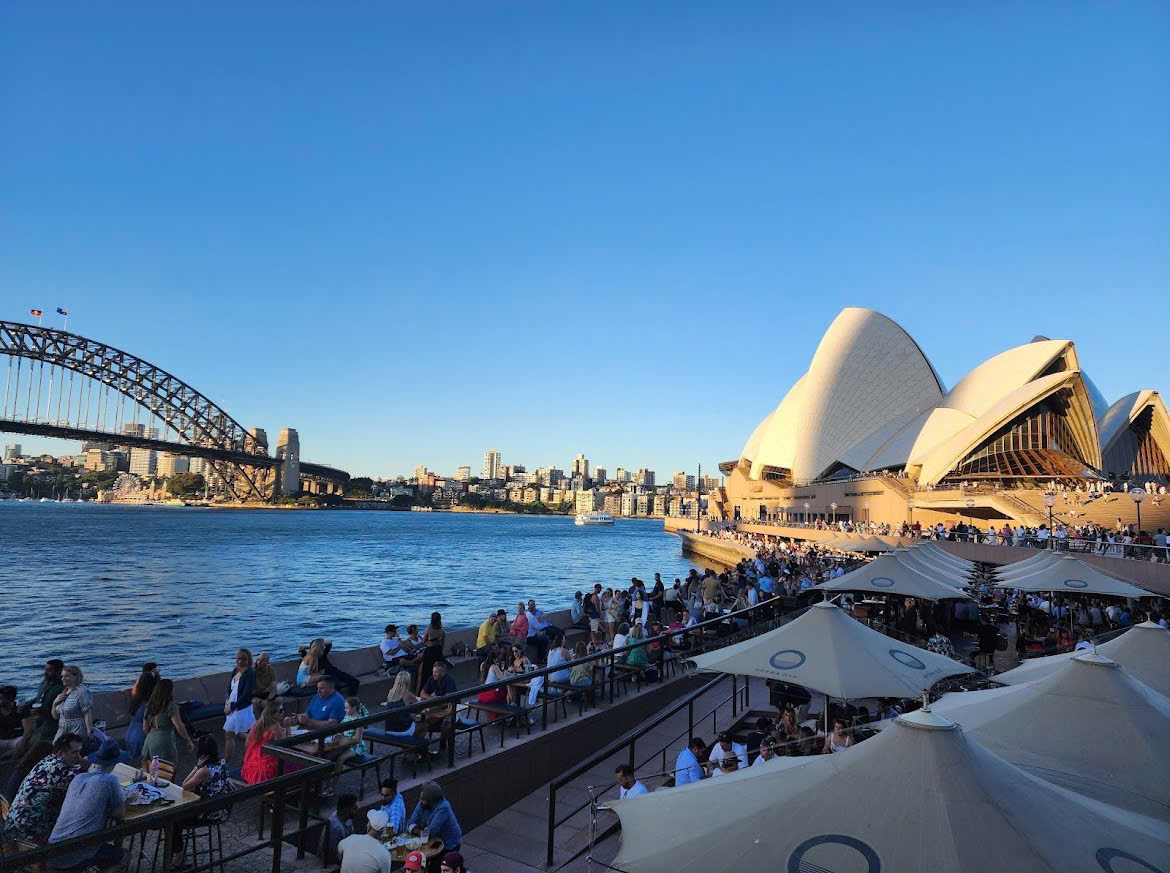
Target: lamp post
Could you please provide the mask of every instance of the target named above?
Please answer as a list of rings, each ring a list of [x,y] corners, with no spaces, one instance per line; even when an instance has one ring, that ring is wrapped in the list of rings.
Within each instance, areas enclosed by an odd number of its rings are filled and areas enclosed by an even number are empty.
[[[1134,488],[1129,491],[1129,495],[1135,504],[1137,511],[1137,534],[1141,535],[1141,528],[1140,507],[1145,495],[1144,489],[1140,488]]]
[[[975,505],[975,499],[968,497],[965,501],[965,505],[968,511],[967,516],[968,527],[970,528],[973,515],[972,511]],[[969,541],[972,537],[969,529],[967,534]]]
[[[913,523],[913,510],[915,506],[915,502],[912,498],[907,501],[907,508],[909,512],[909,523],[912,527]]]
[[[804,520],[806,525],[810,523],[809,520],[809,516],[808,512],[810,505],[807,501],[803,505],[805,510],[804,515]]]
[[[831,502],[829,506],[831,511],[831,523],[836,523],[836,510],[838,505],[834,502]]]
[[[1049,491],[1044,494],[1043,499],[1048,511],[1048,517],[1049,539],[1052,540],[1053,530],[1053,509],[1057,501],[1057,495],[1053,492]]]
[[[865,513],[865,523],[868,529],[869,523],[869,513],[870,505],[867,501],[863,504],[863,508]]]

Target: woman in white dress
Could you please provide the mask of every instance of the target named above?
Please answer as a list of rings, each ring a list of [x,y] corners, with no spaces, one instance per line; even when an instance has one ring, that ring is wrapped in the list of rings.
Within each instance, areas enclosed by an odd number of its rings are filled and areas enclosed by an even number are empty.
[[[245,648],[240,648],[237,653],[235,660],[236,669],[232,677],[224,708],[225,718],[224,730],[225,736],[225,760],[230,764],[232,760],[237,739],[243,744],[255,720],[252,700],[255,683],[255,675],[252,652]]]

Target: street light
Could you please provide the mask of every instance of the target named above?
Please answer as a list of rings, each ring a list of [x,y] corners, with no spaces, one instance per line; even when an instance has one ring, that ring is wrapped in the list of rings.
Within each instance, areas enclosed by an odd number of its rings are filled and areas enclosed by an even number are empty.
[[[913,523],[913,510],[915,506],[915,502],[912,498],[907,501],[907,508],[909,512],[909,522],[911,526]]]
[[[1129,491],[1129,495],[1135,504],[1137,511],[1137,532],[1139,536],[1142,532],[1141,528],[1140,507],[1145,495],[1144,489],[1140,488],[1134,488]]]
[[[971,527],[972,517],[972,512],[976,501],[972,498],[968,497],[965,501],[965,505],[968,511],[968,526]],[[972,538],[970,530],[968,532],[968,539]]]
[[[831,514],[832,518],[830,523],[836,523],[836,510],[838,505],[834,502],[830,503]]]
[[[807,501],[803,505],[805,510],[804,514],[804,518],[805,524],[809,524],[809,519],[808,512],[810,505]]]
[[[870,504],[867,502],[863,503],[863,508],[865,512],[865,521],[867,528],[869,524],[869,514]]]

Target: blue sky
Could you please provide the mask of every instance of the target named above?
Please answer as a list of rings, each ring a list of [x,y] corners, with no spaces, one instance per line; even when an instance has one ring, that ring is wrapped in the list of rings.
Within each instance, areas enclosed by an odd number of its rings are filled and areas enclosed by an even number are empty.
[[[304,455],[373,476],[407,472],[420,462],[445,473],[498,447],[506,462],[567,467],[577,450],[607,467],[706,468],[737,454],[750,431],[804,369],[824,329],[843,305],[870,306],[896,319],[918,340],[948,386],[984,358],[1038,334],[1076,339],[1082,360],[1109,400],[1142,386],[1167,390],[1165,333],[1170,306],[1170,6],[1138,0],[1127,3],[882,4],[672,3],[6,4],[0,12],[0,318],[23,320],[30,306],[71,309],[70,327],[162,365],[218,401],[247,426],[299,428]]]

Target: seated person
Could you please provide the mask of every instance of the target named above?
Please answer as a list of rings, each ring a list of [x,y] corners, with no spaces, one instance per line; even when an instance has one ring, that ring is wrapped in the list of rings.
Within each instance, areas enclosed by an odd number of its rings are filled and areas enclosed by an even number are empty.
[[[81,755],[82,739],[78,734],[66,733],[52,745],[53,751],[34,765],[20,784],[11,804],[7,818],[0,830],[0,842],[26,842],[42,844],[46,841],[56,822],[70,784],[78,772],[88,769],[90,765]]]
[[[677,757],[674,774],[676,786],[699,781],[703,778],[703,772],[701,761],[706,752],[705,742],[698,736],[690,739],[686,748],[681,751]]]
[[[322,676],[316,684],[317,692],[308,705],[305,712],[297,716],[297,722],[303,727],[312,730],[339,724],[345,718],[345,699],[335,688],[334,680],[328,676]]]
[[[338,796],[336,808],[330,815],[322,830],[318,855],[325,867],[339,863],[338,847],[343,840],[353,834],[355,830],[354,821],[359,812],[356,795],[345,793]]]
[[[747,751],[745,745],[733,742],[729,733],[725,732],[720,734],[717,741],[711,748],[708,760],[710,764],[715,765],[720,764],[726,758],[736,758],[743,766],[747,766]]]
[[[384,631],[385,637],[379,644],[383,659],[382,669],[387,671],[395,667],[403,668],[411,657],[411,651],[399,637],[397,626],[393,624],[387,624]]]
[[[337,853],[341,860],[341,873],[390,873],[391,862],[389,852],[380,839],[386,827],[386,815],[377,809],[372,809],[367,814],[367,825],[364,833],[355,833],[348,836],[338,844]]]
[[[719,762],[718,766],[713,769],[712,773],[712,777],[717,777],[724,774],[736,772],[740,768],[739,759],[735,757],[726,757]]]
[[[6,754],[12,752],[20,745],[23,731],[22,722],[16,702],[17,687],[9,685],[0,687],[0,753]]]
[[[432,667],[432,672],[424,684],[420,695],[421,699],[426,699],[443,696],[455,693],[457,689],[454,679],[448,673],[446,661],[436,661]]]
[[[60,814],[49,838],[50,844],[82,836],[94,834],[106,829],[108,820],[113,819],[120,823],[124,816],[124,798],[119,780],[112,772],[122,753],[116,741],[106,740],[94,755],[92,768],[76,775],[70,784]],[[96,848],[89,846],[63,853],[49,861],[51,867],[62,870],[82,870],[95,865],[99,870],[112,869],[121,862],[123,855],[121,845],[103,844]]]
[[[423,830],[427,830],[431,839],[439,838],[447,851],[458,851],[462,842],[462,832],[449,802],[445,798],[441,787],[436,782],[426,782],[420,788],[420,798],[407,823],[408,832],[416,835]]]
[[[252,695],[253,705],[257,712],[264,703],[275,698],[277,693],[277,683],[275,671],[271,664],[269,652],[261,652],[257,657],[255,663],[255,676]]]
[[[381,811],[387,815],[387,824],[390,834],[397,835],[405,833],[406,829],[406,815],[404,799],[398,788],[397,780],[393,777],[388,777],[382,781],[380,787]]]

